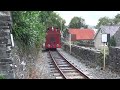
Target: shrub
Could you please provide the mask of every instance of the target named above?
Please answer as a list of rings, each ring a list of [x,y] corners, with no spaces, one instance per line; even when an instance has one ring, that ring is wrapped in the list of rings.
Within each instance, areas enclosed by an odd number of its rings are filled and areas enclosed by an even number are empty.
[[[4,79],[6,78],[2,75],[0,75],[0,79]]]
[[[108,41],[108,46],[116,46],[116,41],[113,35],[110,39],[109,43]]]

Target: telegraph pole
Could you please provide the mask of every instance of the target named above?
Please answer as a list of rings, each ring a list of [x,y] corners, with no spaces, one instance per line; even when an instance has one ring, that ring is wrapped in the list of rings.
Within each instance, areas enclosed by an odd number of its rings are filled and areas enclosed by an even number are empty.
[[[104,59],[103,66],[103,70],[105,70],[105,54],[106,56],[105,48],[105,44],[107,43],[104,43]]]
[[[103,66],[103,70],[105,70],[105,59],[106,55],[105,46],[108,41],[108,37],[107,39],[108,35],[106,34],[102,34],[102,40],[104,47],[104,53]]]
[[[71,33],[70,35],[70,39],[69,37],[70,43],[70,55],[71,53]]]

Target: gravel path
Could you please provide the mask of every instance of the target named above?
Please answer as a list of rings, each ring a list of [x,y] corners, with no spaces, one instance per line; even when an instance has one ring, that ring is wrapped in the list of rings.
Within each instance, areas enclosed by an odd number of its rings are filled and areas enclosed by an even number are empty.
[[[38,58],[36,64],[36,71],[37,79],[55,79],[55,78],[52,74],[51,72],[50,74],[50,70],[49,66],[50,68],[49,63],[48,53],[46,52],[39,52]]]
[[[58,49],[65,57],[75,65],[85,74],[92,79],[120,79],[120,75],[118,75],[112,72],[108,69],[106,68],[105,70],[101,70],[101,68],[100,67],[92,68],[91,67],[86,65],[85,63],[80,63],[82,62],[78,59],[77,59],[64,51],[62,49]]]

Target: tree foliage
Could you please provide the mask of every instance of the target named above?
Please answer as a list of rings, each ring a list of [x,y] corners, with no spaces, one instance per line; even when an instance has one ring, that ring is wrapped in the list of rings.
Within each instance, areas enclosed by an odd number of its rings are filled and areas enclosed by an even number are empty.
[[[110,39],[109,43],[108,41],[108,46],[116,46],[116,41],[113,35]]]
[[[68,29],[66,25],[64,32],[63,30],[63,36],[64,38],[68,36],[69,32],[68,34]]]
[[[120,25],[120,14],[117,14],[113,20],[114,22],[114,24],[119,25]]]
[[[5,79],[5,77],[4,76],[0,74],[0,79]]]
[[[23,43],[23,46],[28,46],[26,47],[31,46],[33,46],[33,44],[36,46],[40,45],[40,37],[42,42],[43,38],[41,38],[43,35],[43,31],[45,27],[39,22],[39,18],[38,17],[40,12],[34,11],[14,11],[12,12],[13,24],[13,32],[15,39],[21,42],[22,45]]]
[[[64,28],[65,20],[64,20],[58,15],[54,12],[52,11],[12,11],[13,25],[13,32],[12,32],[14,36],[15,40],[16,40],[21,43],[23,47],[24,46],[31,48],[29,47],[39,47],[42,42],[44,41],[45,37],[45,32],[47,27],[51,26],[55,26],[59,28],[60,28],[62,24],[62,28]],[[61,21],[63,22],[61,25]]]
[[[80,17],[73,17],[70,22],[69,24],[69,28],[79,28],[83,27],[87,28],[87,25],[84,24],[85,21],[86,20]]]
[[[120,25],[120,14],[118,14],[113,18],[111,20],[111,18],[104,16],[106,17],[101,17],[98,21],[98,25],[97,23],[96,28],[98,28],[102,25]]]
[[[100,18],[98,21],[98,23],[96,27],[98,28],[102,25],[113,25],[113,20],[108,17],[105,16],[105,17]]]
[[[54,26],[59,28],[62,29],[60,28],[64,29],[65,25],[65,23],[66,23],[64,19],[63,19],[57,14],[52,11],[41,11],[41,14],[39,16],[41,19],[41,23],[46,27]]]

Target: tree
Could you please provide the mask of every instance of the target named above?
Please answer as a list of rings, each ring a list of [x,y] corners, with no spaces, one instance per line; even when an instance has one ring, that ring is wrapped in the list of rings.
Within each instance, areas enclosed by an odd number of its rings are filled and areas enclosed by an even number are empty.
[[[105,16],[105,17],[100,18],[97,25],[95,26],[98,28],[102,25],[113,25],[114,23],[113,24],[113,19],[109,19],[111,18]]]
[[[84,28],[88,28],[88,25],[85,25]]]
[[[63,37],[66,38],[67,37],[69,33],[68,32],[68,28],[69,27],[65,26],[65,30],[63,32]]]
[[[113,35],[110,39],[109,43],[108,41],[108,46],[116,46],[116,41]]]
[[[114,24],[117,25],[115,24],[120,25],[120,14],[117,14],[113,20],[114,20]]]
[[[25,47],[31,47],[29,48],[36,46],[34,47],[39,47],[42,42],[44,41],[45,37],[45,31],[47,27],[51,26],[55,26],[59,28],[61,28],[61,25],[64,30],[64,28],[65,20],[63,19],[58,15],[55,12],[51,11],[12,11],[13,25],[13,32],[12,32],[14,36],[15,40],[17,40],[23,47],[27,46]],[[62,24],[61,22],[62,20]]]
[[[70,22],[69,24],[69,28],[77,28],[86,27],[84,23],[85,21],[83,18],[79,17],[73,17]]]
[[[45,25],[46,25],[48,19],[51,15],[53,12],[54,11],[41,11],[39,16],[40,22]]]
[[[58,14],[54,13],[53,12],[50,18],[49,17],[50,20],[48,22],[48,26],[52,26],[51,25],[59,28],[63,30],[65,27],[65,20],[61,18]]]

